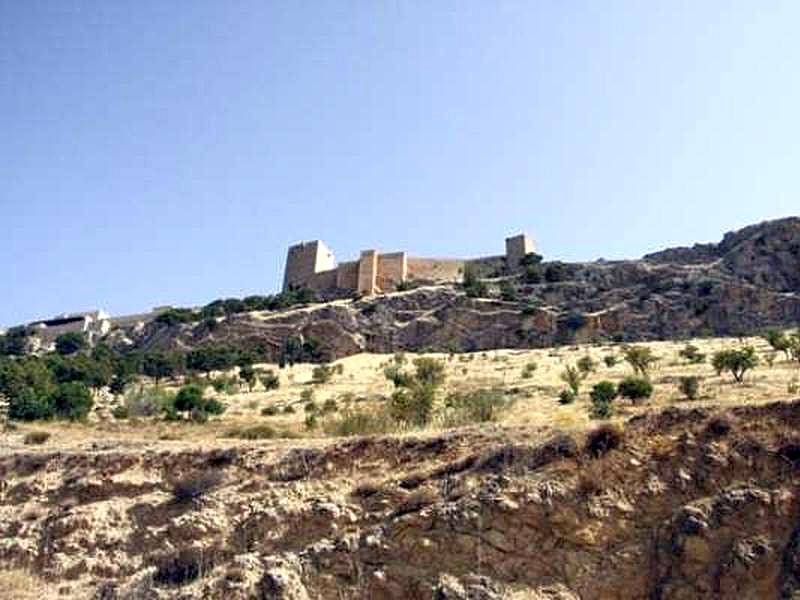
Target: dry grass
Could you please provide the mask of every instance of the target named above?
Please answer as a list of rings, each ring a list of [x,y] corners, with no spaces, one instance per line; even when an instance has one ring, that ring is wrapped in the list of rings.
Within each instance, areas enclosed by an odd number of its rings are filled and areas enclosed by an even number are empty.
[[[55,588],[26,570],[20,569],[12,569],[8,570],[0,570],[0,600],[46,600],[59,597]]]
[[[343,371],[324,384],[312,384],[314,365],[298,365],[280,371],[276,365],[259,365],[264,369],[273,369],[280,377],[280,388],[272,391],[241,392],[219,397],[229,408],[223,415],[204,424],[171,423],[145,418],[119,421],[110,417],[106,406],[90,424],[68,423],[39,423],[20,426],[16,431],[5,434],[6,443],[21,444],[26,434],[37,429],[50,432],[49,447],[92,444],[143,443],[207,444],[224,438],[232,429],[266,425],[291,437],[318,438],[327,436],[323,427],[307,430],[301,396],[305,390],[313,389],[315,401],[320,407],[327,401],[335,401],[340,410],[377,411],[383,406],[381,400],[391,394],[393,385],[384,378],[383,370],[393,359],[392,355],[361,354],[336,361]],[[498,350],[465,354],[424,354],[445,361],[447,378],[441,396],[454,391],[468,392],[479,388],[504,390],[514,403],[500,415],[499,424],[514,426],[549,426],[568,431],[582,431],[595,425],[588,415],[588,392],[596,382],[607,379],[617,383],[632,371],[622,359],[619,344],[600,344],[528,350]],[[786,362],[781,354],[770,368],[763,359],[770,349],[761,338],[731,339],[688,339],[683,342],[654,342],[646,344],[660,359],[650,375],[656,389],[650,401],[639,407],[619,400],[616,422],[655,407],[675,405],[713,405],[726,406],[788,399],[790,382],[800,374],[797,363]],[[762,358],[759,367],[748,373],[745,385],[734,384],[728,375],[717,376],[709,363],[689,364],[678,353],[688,342],[710,357],[717,350],[752,344]],[[556,397],[564,385],[559,376],[567,365],[574,365],[583,356],[591,356],[598,368],[583,382],[577,402],[566,405],[559,404]],[[696,401],[687,401],[679,389],[680,377],[695,375],[701,378],[701,396]],[[617,364],[608,368],[602,358],[610,353],[620,358]],[[523,377],[525,365],[536,362],[537,367],[530,377]],[[265,417],[261,412],[270,405],[278,408],[277,414]],[[293,414],[283,412],[286,406],[295,407]],[[409,354],[405,357],[409,362],[416,356]]]

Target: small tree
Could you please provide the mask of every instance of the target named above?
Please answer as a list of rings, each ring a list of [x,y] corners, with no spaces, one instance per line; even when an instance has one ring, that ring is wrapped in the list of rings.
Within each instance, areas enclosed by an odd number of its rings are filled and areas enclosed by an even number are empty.
[[[182,412],[189,412],[195,409],[202,409],[205,405],[204,396],[202,388],[198,385],[190,384],[182,387],[175,398],[174,403],[175,410]]]
[[[630,365],[636,374],[642,377],[647,377],[651,368],[658,360],[649,347],[643,346],[629,345],[622,348],[624,358]]]
[[[260,375],[260,380],[266,391],[277,390],[280,386],[280,381],[279,377],[273,370],[268,370]]]
[[[580,386],[583,380],[583,377],[579,369],[568,364],[567,367],[561,372],[560,377],[568,386],[575,397],[579,394]]]
[[[248,391],[252,392],[255,385],[258,379],[256,370],[251,364],[247,364],[240,367],[239,372],[239,376],[241,380],[245,382],[248,387]]]
[[[755,367],[758,363],[758,358],[752,346],[746,346],[739,349],[733,349],[723,350],[715,353],[712,360],[712,364],[718,375],[725,371],[729,371],[733,376],[736,383],[743,383],[745,373]]]
[[[794,361],[800,363],[800,332],[797,332],[788,338],[788,350],[789,354]]]
[[[93,401],[89,390],[86,385],[80,382],[69,382],[58,385],[52,397],[52,404],[54,412],[57,417],[73,420],[84,420],[88,415],[93,405]]]
[[[679,383],[679,389],[687,400],[695,400],[699,397],[700,389],[700,378],[696,376],[685,376],[680,378]]]
[[[763,336],[773,349],[778,352],[783,352],[786,356],[787,360],[789,359],[791,352],[791,340],[784,332],[774,329],[769,329]]]
[[[156,385],[158,385],[161,379],[172,377],[177,371],[179,366],[177,357],[171,354],[160,352],[153,352],[145,355],[142,366],[144,374],[153,378]]]
[[[82,332],[68,332],[58,336],[55,341],[55,348],[57,353],[64,356],[73,354],[85,350],[88,346],[88,341],[86,335]]]
[[[487,285],[480,279],[478,269],[474,265],[468,264],[464,267],[463,287],[468,297],[478,298],[485,297],[488,293]]]
[[[618,390],[619,395],[630,400],[635,404],[646,398],[650,398],[653,392],[653,385],[646,378],[631,377],[627,377],[620,382]]]

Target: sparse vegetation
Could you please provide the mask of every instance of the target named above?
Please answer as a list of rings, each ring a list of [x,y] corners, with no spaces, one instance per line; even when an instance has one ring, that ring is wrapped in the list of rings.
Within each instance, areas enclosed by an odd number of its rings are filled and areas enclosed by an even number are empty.
[[[501,412],[507,407],[508,403],[502,392],[498,390],[479,389],[469,392],[455,392],[448,395],[445,401],[445,411],[443,415],[443,422],[446,426],[453,427],[473,423],[481,423],[495,421]]]

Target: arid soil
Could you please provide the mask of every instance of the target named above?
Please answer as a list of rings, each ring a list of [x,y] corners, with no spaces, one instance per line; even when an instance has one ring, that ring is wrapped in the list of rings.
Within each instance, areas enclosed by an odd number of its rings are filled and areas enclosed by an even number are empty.
[[[5,586],[33,577],[49,582],[55,597],[94,598],[791,598],[800,593],[797,474],[800,457],[800,401],[724,409],[672,407],[626,421],[620,440],[613,435],[591,441],[591,434],[566,434],[550,428],[489,426],[442,433],[326,441],[236,443],[190,448],[97,445],[89,451],[12,451],[1,458],[0,553],[3,566],[17,570],[0,579]]]

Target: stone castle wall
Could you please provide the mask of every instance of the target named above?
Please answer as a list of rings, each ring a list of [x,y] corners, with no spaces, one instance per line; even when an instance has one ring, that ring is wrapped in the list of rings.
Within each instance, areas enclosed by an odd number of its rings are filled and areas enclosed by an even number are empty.
[[[463,280],[465,267],[469,264],[481,267],[481,276],[492,276],[516,270],[525,254],[534,251],[533,241],[523,234],[506,239],[506,255],[467,259],[408,257],[405,252],[381,253],[373,249],[363,250],[358,260],[340,263],[337,267],[333,253],[320,241],[305,242],[289,247],[284,282],[284,290],[306,287],[318,292],[330,290],[350,290],[365,294],[394,291],[401,284],[407,281],[415,281],[427,283],[453,283]]]

